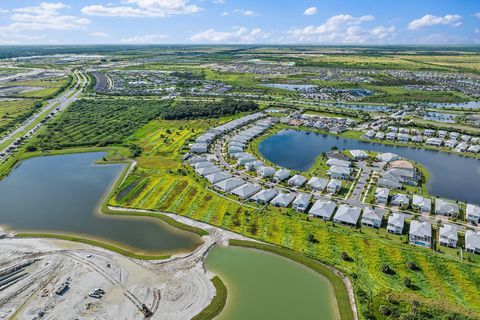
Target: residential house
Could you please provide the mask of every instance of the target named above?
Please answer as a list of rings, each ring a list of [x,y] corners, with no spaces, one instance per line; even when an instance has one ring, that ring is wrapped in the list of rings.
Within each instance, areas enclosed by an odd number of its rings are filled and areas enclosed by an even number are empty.
[[[299,193],[296,197],[292,204],[292,208],[297,211],[300,212],[305,212],[308,208],[310,204],[310,199],[311,201],[312,196],[311,194],[303,193]]]
[[[343,204],[341,205],[340,205],[335,214],[333,219],[335,222],[351,226],[356,226],[361,213],[361,209],[356,207],[353,207]]]
[[[286,169],[279,169],[279,170],[275,172],[274,177],[274,181],[276,182],[280,182],[290,177],[291,173],[290,174],[290,170]]]
[[[443,144],[442,143],[443,139],[441,138],[437,138],[431,137],[426,140],[426,144],[429,145],[439,147]]]
[[[368,154],[363,150],[350,150],[350,153],[355,160],[364,160],[364,159],[368,158]]]
[[[473,253],[480,254],[480,232],[476,232],[469,230],[467,230],[465,234],[465,250],[468,252]]]
[[[288,207],[290,204],[295,198],[296,197],[294,193],[279,193],[276,197],[271,200],[270,204],[274,206],[281,207]]]
[[[387,227],[387,231],[391,233],[398,234],[403,234],[404,222],[405,219],[403,215],[398,213],[394,213],[388,217]]]
[[[452,224],[446,224],[439,228],[439,244],[445,246],[455,248],[457,247],[458,235],[456,226]]]
[[[457,141],[453,139],[449,139],[451,140],[447,140],[444,142],[444,146],[448,148],[452,148],[452,149],[456,147],[457,143]]]
[[[315,177],[311,177],[307,184],[313,192],[322,192],[324,191],[328,183],[328,180],[326,179]]]
[[[431,137],[435,135],[435,130],[429,129],[425,129],[424,131],[424,135],[428,137]]]
[[[264,163],[262,161],[258,160],[250,162],[249,162],[245,164],[245,169],[248,171],[253,171],[262,166],[264,166]]]
[[[412,142],[417,143],[422,143],[423,141],[423,140],[422,136],[418,135],[416,135],[412,137],[411,140]]]
[[[397,133],[393,132],[388,132],[386,135],[386,139],[392,141],[396,139],[397,135]]]
[[[469,145],[467,143],[463,142],[460,143],[455,147],[454,151],[459,152],[464,152],[468,149]]]
[[[214,173],[222,171],[222,169],[217,166],[213,165],[213,166],[204,167],[196,169],[195,168],[196,173],[203,177],[205,177]]]
[[[377,132],[375,135],[375,139],[383,140],[385,137],[385,133],[383,132]]]
[[[393,153],[382,153],[384,154],[379,154],[376,159],[377,159],[377,161],[388,163],[394,161],[399,160],[402,158],[398,155]]]
[[[352,168],[348,167],[338,166],[331,166],[327,173],[331,178],[336,179],[341,179],[348,180],[352,179]]]
[[[205,143],[196,143],[190,146],[190,152],[199,154],[203,153],[207,153],[208,151],[208,145]]]
[[[239,187],[245,183],[242,179],[238,178],[229,178],[231,179],[224,180],[219,182],[214,185],[214,187],[224,192],[228,192]]]
[[[412,220],[410,224],[409,239],[410,244],[426,247],[431,247],[432,237],[432,231],[431,224],[427,222],[423,222]]]
[[[242,199],[246,199],[249,198],[260,191],[262,189],[259,185],[251,183],[245,183],[245,184],[231,191],[232,194],[237,196]]]
[[[332,179],[328,182],[327,187],[327,192],[331,194],[335,194],[340,191],[340,190],[342,186],[342,182],[340,180],[334,179]]]
[[[413,195],[412,203],[412,207],[415,209],[419,210],[422,212],[428,213],[431,212],[431,200],[430,198],[426,198],[418,195]]]
[[[361,221],[361,224],[365,226],[376,228],[380,228],[382,224],[384,214],[384,210],[380,208],[368,207],[367,207],[363,209],[363,213]]]
[[[238,159],[237,161],[237,165],[244,165],[249,162],[252,162],[257,160],[255,156],[251,155],[247,155],[243,157]]]
[[[309,214],[315,217],[319,217],[327,221],[331,219],[333,213],[336,208],[336,204],[332,201],[321,200],[317,200],[313,205],[309,211]]]
[[[205,177],[211,184],[215,184],[221,181],[223,181],[232,178],[232,175],[229,173],[224,171],[220,171],[220,172],[215,173],[205,176]]]
[[[387,188],[385,188],[377,187],[375,195],[375,199],[377,203],[385,203],[385,205],[388,201],[389,194],[390,190]]]
[[[467,151],[470,152],[475,153],[479,153],[480,151],[480,146],[478,145],[472,145],[468,147]]]
[[[467,222],[473,223],[476,224],[480,222],[480,206],[475,205],[471,204],[467,204],[466,207],[466,218]]]
[[[326,164],[331,167],[333,166],[344,167],[351,167],[351,162],[334,158],[331,158],[327,160]]]
[[[278,195],[278,192],[274,189],[265,189],[267,190],[262,190],[256,194],[249,199],[259,204],[264,205],[268,204],[274,197]]]
[[[297,187],[301,187],[302,185],[306,183],[307,179],[304,176],[296,174],[291,178],[288,180],[288,184],[291,186]]]
[[[274,175],[276,171],[273,167],[266,166],[262,166],[257,169],[257,173],[260,177],[265,178],[270,177]]]
[[[410,200],[408,195],[404,194],[396,194],[391,197],[390,204],[393,206],[397,206],[405,208],[407,208],[409,205]]]
[[[458,204],[453,202],[448,201],[444,199],[436,199],[435,202],[435,214],[439,215],[450,216],[458,216],[460,212],[460,210]]]

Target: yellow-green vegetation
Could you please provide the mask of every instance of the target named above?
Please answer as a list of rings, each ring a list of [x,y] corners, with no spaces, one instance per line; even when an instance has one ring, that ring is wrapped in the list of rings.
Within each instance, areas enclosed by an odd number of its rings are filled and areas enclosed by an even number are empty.
[[[0,137],[2,133],[28,117],[37,105],[38,101],[27,99],[17,99],[19,100],[0,101]]]
[[[227,289],[226,287],[219,277],[216,276],[211,280],[216,290],[216,294],[209,305],[203,310],[199,314],[192,318],[192,320],[210,320],[215,318],[223,309],[226,304],[227,296]]]
[[[361,316],[366,319],[372,315],[381,318],[379,307],[385,306],[392,310],[392,314],[415,312],[419,310],[435,315],[458,313],[464,318],[478,318],[480,311],[478,285],[480,281],[480,267],[465,261],[461,262],[459,257],[438,253],[404,244],[399,238],[389,235],[345,227],[311,218],[288,209],[281,209],[269,207],[262,211],[251,209],[219,196],[206,189],[207,183],[181,163],[181,150],[186,151],[185,146],[197,135],[220,122],[228,120],[224,118],[217,122],[210,120],[176,121],[153,121],[135,133],[131,140],[142,148],[143,152],[138,159],[138,166],[109,200],[110,205],[172,212],[248,236],[258,240],[284,247],[335,267],[350,277],[354,285]],[[383,264],[388,264],[395,274],[385,274],[380,269]],[[418,270],[412,271],[405,265],[409,261],[418,266]],[[415,286],[405,287],[404,277],[409,277]],[[342,259],[342,251],[352,258],[348,260]],[[420,307],[412,306],[412,301],[419,301]]]
[[[71,76],[66,78],[65,77],[36,80],[31,80],[11,83],[10,85],[32,87],[38,87],[39,89],[37,90],[20,93],[16,95],[17,97],[32,98],[48,98],[53,96],[60,91],[65,87],[69,85],[72,80]]]
[[[120,247],[104,242],[92,239],[80,237],[80,236],[67,235],[50,233],[20,233],[15,235],[15,237],[22,238],[44,238],[57,239],[75,242],[82,243],[103,248],[120,254],[129,257],[136,259],[147,260],[159,260],[171,258],[169,255],[147,255],[136,253]]]
[[[251,241],[237,240],[230,240],[229,244],[233,246],[238,246],[263,250],[282,256],[304,265],[323,275],[332,284],[334,291],[337,306],[342,320],[354,319],[354,318],[349,298],[348,290],[345,284],[338,274],[337,274],[330,268],[320,263],[294,251],[284,248]]]

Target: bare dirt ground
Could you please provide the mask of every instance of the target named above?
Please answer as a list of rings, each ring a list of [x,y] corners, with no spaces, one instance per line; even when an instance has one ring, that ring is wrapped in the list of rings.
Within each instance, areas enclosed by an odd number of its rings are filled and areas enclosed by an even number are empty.
[[[10,238],[0,239],[0,319],[144,319],[143,304],[154,313],[151,319],[190,319],[206,307],[215,295],[215,289],[211,282],[212,274],[204,269],[203,261],[209,249],[215,244],[225,244],[230,238],[245,239],[240,236],[230,232],[190,220],[185,222],[205,229],[211,234],[203,237],[204,243],[193,252],[174,255],[169,260],[149,261],[135,260],[97,247],[60,240],[27,238]],[[88,294],[97,288],[105,290],[104,297],[94,298]],[[67,281],[69,288],[62,293],[55,293]]]

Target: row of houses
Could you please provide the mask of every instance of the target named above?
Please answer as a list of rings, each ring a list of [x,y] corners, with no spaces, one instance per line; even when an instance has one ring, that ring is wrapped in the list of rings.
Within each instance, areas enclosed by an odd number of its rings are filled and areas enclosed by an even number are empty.
[[[232,131],[252,121],[265,117],[265,113],[259,112],[237,119],[233,120],[229,122],[211,129],[206,132],[198,137],[192,145],[190,145],[190,152],[196,154],[207,153],[210,145],[214,140],[228,132]]]
[[[318,115],[310,114],[304,114],[298,113],[287,117],[282,118],[280,122],[293,126],[303,126],[329,132],[331,133],[338,134],[348,130],[356,125],[356,121],[352,119],[339,117],[326,117]]]
[[[444,147],[449,148],[457,152],[469,152],[476,153],[480,152],[480,137],[472,137],[469,135],[461,135],[456,132],[450,132],[447,139],[447,131],[439,130],[440,134],[437,133],[437,136],[432,136],[435,134],[435,130],[426,129],[423,135],[411,135],[407,133],[395,132],[391,131],[386,133],[381,131],[369,130],[362,136],[367,139],[387,140],[392,141],[420,143],[425,143],[426,145],[438,147]],[[434,132],[431,135],[430,131]]]
[[[389,204],[393,206],[397,206],[406,208],[410,206],[410,196],[406,194],[398,194],[390,195],[390,189],[382,187],[377,187],[375,194],[375,199],[378,204]],[[460,206],[455,202],[440,198],[435,198],[435,206],[433,211],[436,215],[440,215],[450,217],[458,217],[460,214]],[[425,213],[432,213],[432,199],[418,195],[413,195],[411,203],[412,208]],[[480,206],[472,204],[467,204],[465,212],[466,214],[466,221],[470,223],[477,224],[480,222]]]

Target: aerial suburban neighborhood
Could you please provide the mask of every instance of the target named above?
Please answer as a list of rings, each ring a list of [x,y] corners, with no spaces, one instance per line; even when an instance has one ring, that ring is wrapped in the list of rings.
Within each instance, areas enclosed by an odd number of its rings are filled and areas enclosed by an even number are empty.
[[[7,0],[0,2],[0,319],[42,319],[289,320],[293,319],[352,320],[480,320],[480,2],[463,0],[421,1],[310,1],[166,0],[17,1]]]

